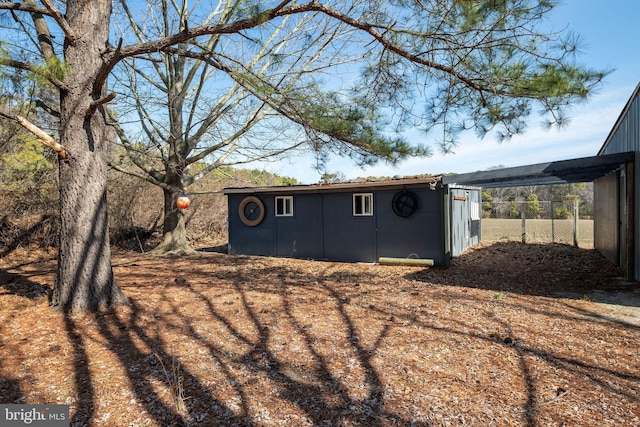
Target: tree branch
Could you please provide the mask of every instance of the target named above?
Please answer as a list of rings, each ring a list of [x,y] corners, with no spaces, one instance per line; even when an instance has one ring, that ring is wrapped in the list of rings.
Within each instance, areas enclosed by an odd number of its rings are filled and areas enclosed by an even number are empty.
[[[45,8],[38,7],[34,4],[29,2],[20,3],[12,2],[0,2],[0,10],[14,10],[27,12],[34,13],[38,13],[46,15],[49,15],[49,11]]]
[[[31,12],[30,14],[35,28],[41,53],[45,61],[47,61],[56,56],[53,46],[53,39],[46,21],[43,15],[49,15],[36,12]],[[25,4],[36,6],[34,0],[25,0]]]
[[[125,174],[131,176],[135,177],[152,184],[160,187],[164,189],[170,189],[171,187],[167,184],[161,181],[157,180],[149,174],[136,172],[132,170],[123,167],[119,165],[112,162],[108,162],[108,166],[117,171]]]
[[[206,35],[221,34],[228,34],[237,33],[243,30],[257,27],[277,17],[307,12],[317,10],[319,5],[315,2],[299,5],[286,6],[291,0],[285,0],[275,7],[250,18],[244,19],[229,23],[202,25],[191,28],[186,28],[181,32],[149,42],[136,44],[124,47],[118,51],[112,50],[105,52],[105,56],[110,58],[105,63],[114,65],[123,58],[159,51],[168,47],[177,45],[198,37]]]
[[[52,4],[51,0],[41,0],[44,5],[49,13],[55,20],[64,32],[66,40],[73,44],[76,38],[75,33],[65,18],[59,10]]]
[[[471,88],[480,91],[486,90],[486,88],[458,72],[453,68],[424,58],[420,56],[412,54],[389,40],[373,25],[350,17],[326,5],[322,4],[316,0],[312,0],[310,5],[312,10],[323,13],[348,25],[353,28],[361,30],[367,33],[382,45],[386,49],[401,57],[407,59],[413,63],[444,72],[454,77]]]
[[[35,106],[39,107],[48,113],[52,116],[58,118],[60,118],[60,112],[56,110],[47,104],[43,101],[39,99],[35,101]]]
[[[94,114],[97,109],[101,106],[111,101],[116,97],[116,92],[112,92],[106,96],[102,98],[92,102],[89,107],[85,113],[85,116],[88,117]]]
[[[22,70],[30,72],[41,76],[47,80],[56,87],[61,90],[65,90],[66,86],[61,80],[56,78],[52,77],[50,73],[43,73],[42,68],[32,65],[32,64],[7,58],[0,56],[0,66],[4,66]]]
[[[34,135],[46,146],[52,149],[64,160],[68,159],[68,154],[65,148],[51,137],[50,135],[22,116],[14,113],[9,110],[4,106],[0,106],[0,116],[13,120],[20,124],[21,126]]]
[[[123,146],[127,152],[131,160],[138,168],[144,172],[144,175],[135,173],[112,162],[110,162],[110,166],[119,171],[123,172],[146,179],[148,181],[157,185],[161,185],[164,177],[161,173],[149,166],[145,165],[143,161],[140,158],[139,152],[131,142],[113,114],[111,110],[107,108],[107,115],[112,123],[110,124],[114,129]],[[134,152],[139,153],[135,155],[131,154]],[[144,178],[145,174],[148,178]]]

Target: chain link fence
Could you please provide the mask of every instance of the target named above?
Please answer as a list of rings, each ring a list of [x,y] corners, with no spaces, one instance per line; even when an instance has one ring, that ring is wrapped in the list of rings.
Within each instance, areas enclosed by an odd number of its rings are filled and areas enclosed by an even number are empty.
[[[593,248],[593,217],[580,216],[581,208],[580,202],[576,200],[562,201],[544,201],[533,200],[529,201],[495,202],[483,202],[482,240],[489,241],[520,241],[526,243],[558,243],[572,245],[583,248]]]

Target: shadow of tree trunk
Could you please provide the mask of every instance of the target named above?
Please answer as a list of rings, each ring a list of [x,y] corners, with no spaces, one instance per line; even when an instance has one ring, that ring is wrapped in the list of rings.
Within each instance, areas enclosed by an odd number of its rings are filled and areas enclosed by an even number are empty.
[[[233,415],[233,411],[217,400],[210,393],[202,392],[208,388],[200,379],[179,363],[179,357],[173,353],[170,343],[164,342],[160,335],[144,329],[138,323],[138,315],[141,309],[131,300],[131,312],[126,322],[111,314],[98,316],[98,326],[101,334],[109,343],[114,353],[127,373],[130,386],[136,400],[159,425],[186,425],[201,420],[204,414],[193,412],[187,400],[197,398],[200,405],[209,408],[216,413],[207,415],[207,420],[228,423],[227,425],[252,425],[247,419]],[[165,396],[161,396],[155,383],[164,385],[172,395],[172,405],[166,402]],[[151,352],[143,351],[135,341],[143,343]]]
[[[90,368],[90,362],[89,357],[85,348],[85,340],[81,331],[78,330],[76,323],[69,314],[64,316],[65,329],[73,348],[73,370],[76,392],[76,400],[81,403],[76,411],[71,418],[71,424],[77,423],[80,425],[92,425],[93,416],[95,412],[96,399],[93,381]]]

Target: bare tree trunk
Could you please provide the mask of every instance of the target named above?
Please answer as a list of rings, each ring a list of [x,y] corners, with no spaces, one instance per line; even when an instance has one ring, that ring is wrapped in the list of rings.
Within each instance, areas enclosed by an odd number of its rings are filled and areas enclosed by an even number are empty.
[[[182,195],[182,190],[170,190],[164,189],[164,212],[163,237],[161,242],[153,251],[153,253],[162,254],[168,254],[178,256],[186,255],[195,252],[188,242],[186,233],[185,212],[178,208],[176,202],[178,198]]]
[[[107,162],[110,146],[103,108],[99,108],[89,115],[92,103],[106,95],[106,84],[98,88],[93,85],[102,64],[100,53],[107,45],[112,0],[94,0],[90,2],[68,1],[66,17],[73,27],[79,29],[75,43],[65,43],[65,59],[69,66],[70,74],[64,78],[68,88],[61,92],[60,139],[69,152],[69,159],[60,161],[60,240],[58,256],[58,273],[52,297],[52,305],[60,311],[95,311],[115,305],[126,303],[126,297],[115,282],[112,270],[107,217]]]

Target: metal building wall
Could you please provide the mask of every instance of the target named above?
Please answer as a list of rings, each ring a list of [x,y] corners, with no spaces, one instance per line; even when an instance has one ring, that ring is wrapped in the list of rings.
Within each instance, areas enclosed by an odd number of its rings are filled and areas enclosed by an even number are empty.
[[[619,201],[625,208],[626,212],[621,212],[629,217],[627,229],[623,240],[619,242],[619,259],[626,265],[620,265],[628,276],[640,281],[640,227],[637,222],[640,215],[640,175],[636,170],[635,162],[629,162],[622,171],[625,190],[629,192],[626,196],[626,200]],[[628,152],[636,152],[636,160],[640,151],[640,84],[638,84],[619,117],[598,154],[601,155]],[[594,184],[594,192],[604,192],[606,187],[599,188],[604,184],[597,180]],[[610,249],[606,247],[601,248],[597,240],[594,245],[600,252],[604,253]],[[597,211],[593,219],[598,222]],[[598,209],[598,203],[596,199],[594,208]],[[629,258],[631,250],[634,256]],[[606,242],[600,239],[600,243]]]
[[[597,249],[601,253],[614,264],[618,265],[619,261],[619,236],[620,236],[618,224],[619,220],[618,185],[618,174],[614,173],[594,181],[594,244]]]
[[[602,148],[598,154],[600,155],[626,152],[633,151],[640,152],[640,83],[630,98],[607,138]]]

